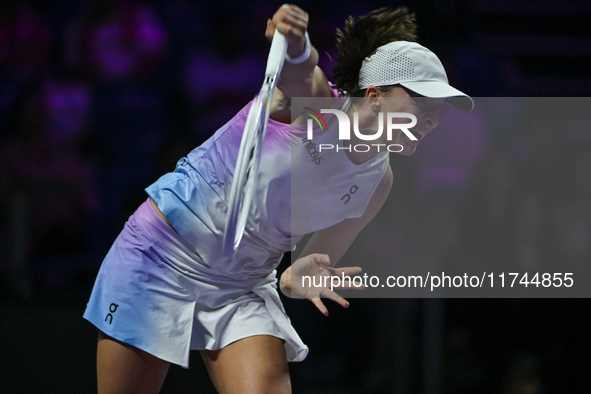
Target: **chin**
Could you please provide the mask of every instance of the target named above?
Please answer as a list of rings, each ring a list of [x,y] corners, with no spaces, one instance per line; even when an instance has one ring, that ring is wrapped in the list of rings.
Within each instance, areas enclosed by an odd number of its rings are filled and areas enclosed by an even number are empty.
[[[416,147],[414,146],[405,146],[402,152],[399,153],[406,156],[410,156],[415,153],[416,149]]]

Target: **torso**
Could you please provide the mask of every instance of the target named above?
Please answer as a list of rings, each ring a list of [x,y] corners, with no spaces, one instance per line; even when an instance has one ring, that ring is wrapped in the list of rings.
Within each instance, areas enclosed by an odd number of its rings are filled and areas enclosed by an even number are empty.
[[[330,226],[346,218],[361,216],[387,167],[387,155],[356,167],[343,152],[328,154],[320,164],[313,161],[309,151],[302,139],[306,135],[305,131],[270,119],[265,140],[253,203],[242,242],[234,259],[226,259],[220,254],[225,224],[227,202],[243,127],[248,110],[247,106],[205,143],[179,162],[174,173],[167,174],[147,189],[157,213],[188,242],[193,245],[204,262],[232,276],[265,275],[277,265],[283,253],[289,250],[306,233]],[[318,142],[327,141],[338,142],[338,135],[333,132],[315,134]]]

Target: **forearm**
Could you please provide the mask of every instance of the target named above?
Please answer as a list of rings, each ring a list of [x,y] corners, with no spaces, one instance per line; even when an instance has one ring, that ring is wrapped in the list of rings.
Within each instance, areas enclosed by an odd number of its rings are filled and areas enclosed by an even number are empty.
[[[334,267],[351,245],[361,230],[372,220],[382,207],[387,198],[393,182],[393,176],[391,168],[388,166],[384,175],[379,183],[362,217],[346,219],[330,227],[316,231],[302,250],[300,257],[306,256],[315,253],[325,254],[329,256],[331,264]]]
[[[277,87],[283,94],[285,96],[289,98],[294,97],[314,97],[312,91],[314,87],[314,83],[316,68],[318,61],[318,53],[316,49],[312,47],[310,52],[310,56],[305,62],[298,64],[290,63],[287,59],[285,62],[278,82]]]

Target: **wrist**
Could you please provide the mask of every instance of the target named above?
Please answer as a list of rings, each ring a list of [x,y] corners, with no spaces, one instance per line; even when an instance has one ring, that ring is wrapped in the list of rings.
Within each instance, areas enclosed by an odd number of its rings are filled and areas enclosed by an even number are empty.
[[[286,61],[293,64],[300,64],[305,62],[310,57],[311,51],[311,45],[308,33],[307,31],[305,34],[305,42],[303,51],[300,55],[296,57],[292,57],[287,54],[286,55]]]

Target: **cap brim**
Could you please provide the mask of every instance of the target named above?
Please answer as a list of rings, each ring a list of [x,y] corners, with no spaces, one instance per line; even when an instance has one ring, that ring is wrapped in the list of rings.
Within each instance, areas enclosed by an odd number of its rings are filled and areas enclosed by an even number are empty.
[[[437,81],[415,81],[411,82],[404,82],[399,84],[423,96],[433,98],[445,98],[445,101],[451,105],[463,111],[470,111],[473,109],[474,105],[472,98],[459,90],[443,82]]]

